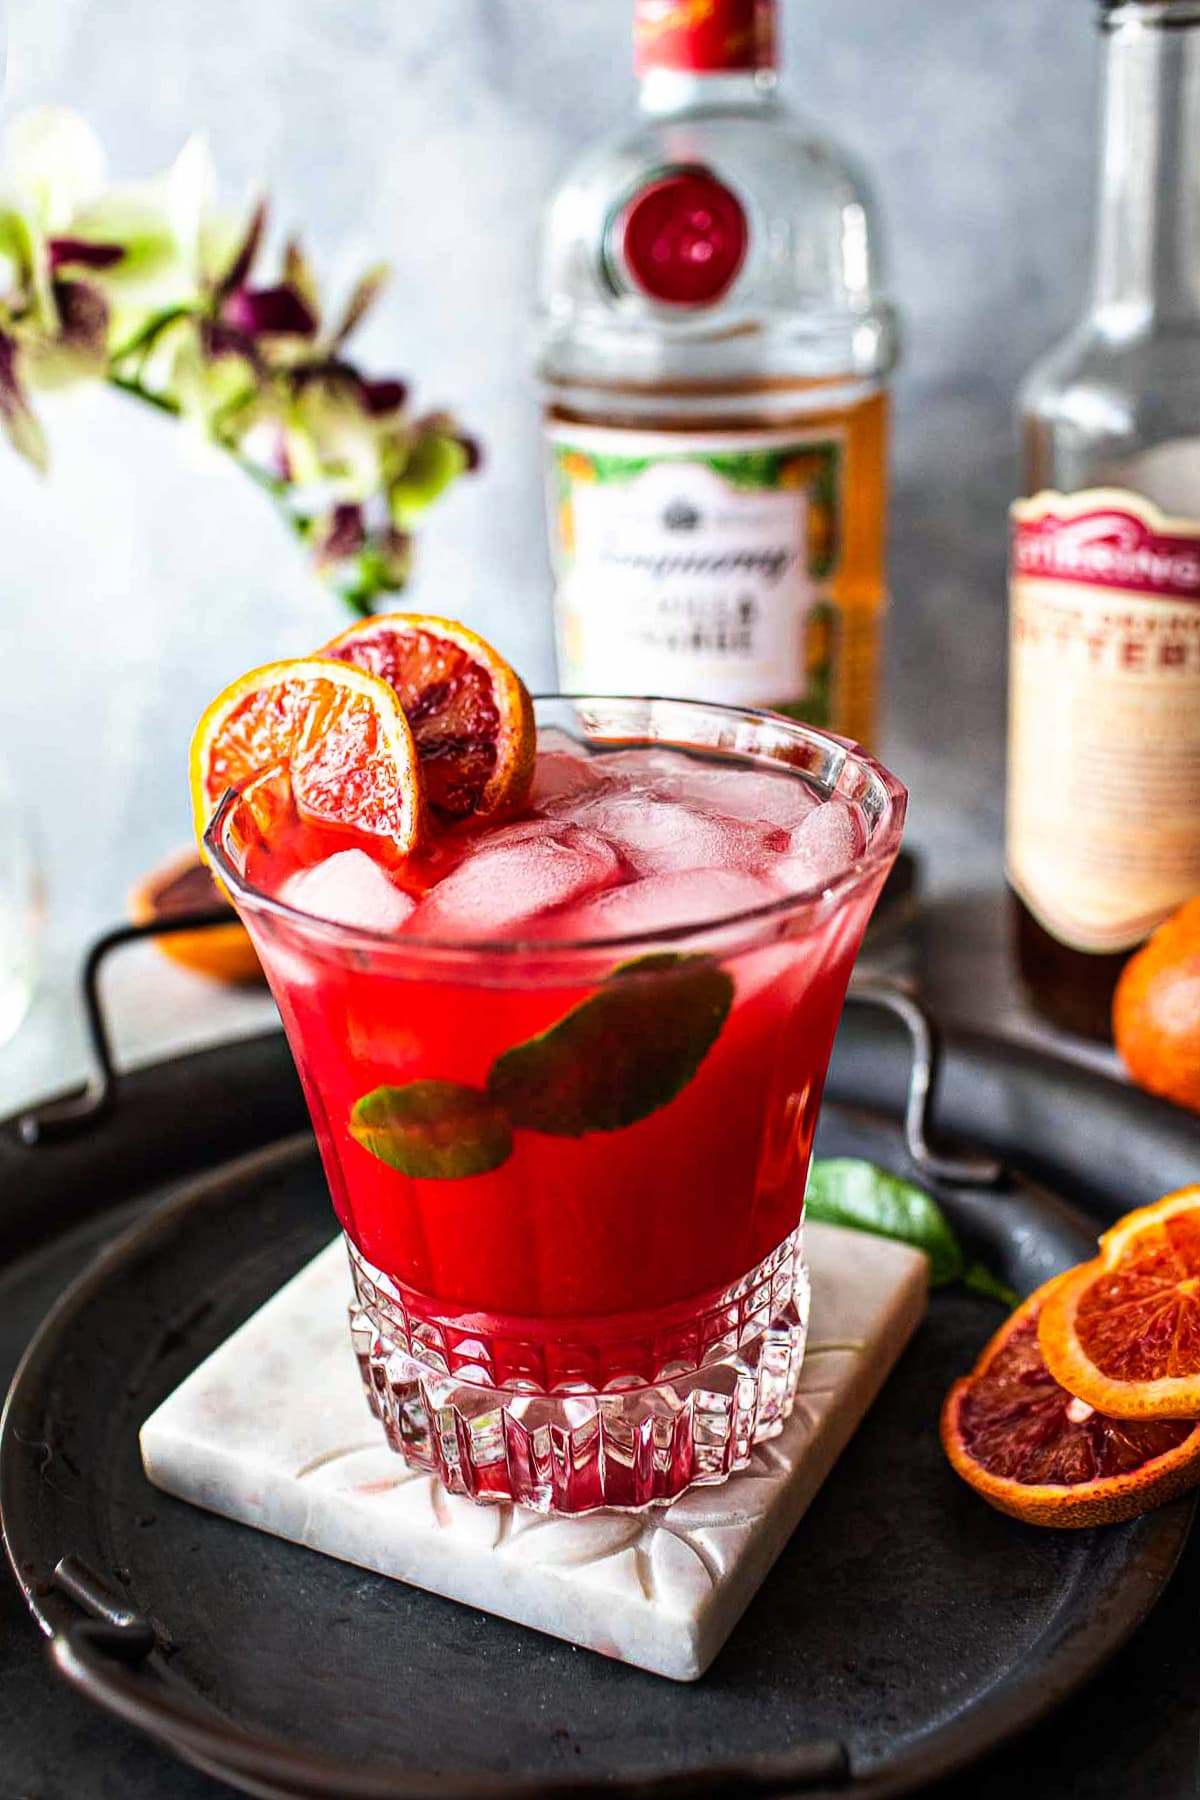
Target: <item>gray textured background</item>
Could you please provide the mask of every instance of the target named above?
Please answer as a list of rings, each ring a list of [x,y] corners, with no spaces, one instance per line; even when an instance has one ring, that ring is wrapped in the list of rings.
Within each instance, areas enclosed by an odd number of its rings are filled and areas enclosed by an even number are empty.
[[[612,126],[631,103],[628,0],[11,0],[8,108],[58,101],[86,111],[109,148],[114,174],[133,178],[166,164],[192,129],[207,131],[231,198],[266,183],[280,226],[300,225],[322,269],[337,287],[380,254],[394,261],[397,279],[362,341],[370,360],[416,378],[419,404],[451,403],[487,443],[488,468],[429,518],[413,603],[463,616],[493,637],[538,685],[552,675],[535,404],[529,379],[526,329],[535,221],[557,171],[583,142]],[[1085,282],[1094,137],[1094,9],[1088,0],[783,0],[786,93],[863,156],[882,200],[907,345],[898,393],[891,569],[894,595],[887,755],[914,790],[914,836],[928,848],[938,886],[998,884],[1005,510],[1014,482],[1010,401],[1019,374],[1080,307]],[[0,743],[39,816],[52,901],[52,970],[59,976],[88,932],[118,911],[131,876],[188,834],[183,758],[191,721],[220,684],[254,662],[307,649],[340,621],[334,602],[316,587],[257,493],[186,445],[177,429],[104,396],[54,409],[55,476],[43,485],[0,451],[4,579],[0,609]]]

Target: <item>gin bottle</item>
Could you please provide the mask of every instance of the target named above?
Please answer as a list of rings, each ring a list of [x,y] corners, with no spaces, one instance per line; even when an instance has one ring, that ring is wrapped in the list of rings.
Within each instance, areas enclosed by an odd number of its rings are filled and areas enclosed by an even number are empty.
[[[640,102],[634,123],[580,158],[549,204],[541,261],[538,366],[545,408],[546,467],[560,681],[567,691],[650,693],[772,706],[870,743],[875,738],[884,584],[889,375],[896,357],[896,320],[884,288],[876,214],[862,176],[846,153],[790,113],[777,89],[775,0],[635,0],[634,38]]]
[[[1200,5],[1194,0],[1128,0],[1099,9],[1105,69],[1098,212],[1090,301],[1083,319],[1031,373],[1020,399],[1025,497],[1013,507],[1007,856],[1020,971],[1035,1006],[1060,1025],[1107,1037],[1112,989],[1126,957],[1170,911],[1200,890]]]

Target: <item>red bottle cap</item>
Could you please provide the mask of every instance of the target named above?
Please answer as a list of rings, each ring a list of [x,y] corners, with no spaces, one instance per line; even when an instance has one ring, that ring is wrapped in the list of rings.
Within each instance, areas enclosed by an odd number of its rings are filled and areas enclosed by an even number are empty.
[[[654,68],[701,73],[741,72],[774,69],[776,63],[775,0],[634,0],[634,71],[641,77]]]
[[[738,197],[706,169],[700,167],[668,170],[634,195],[617,218],[610,239],[619,250],[619,260],[631,281],[651,299],[666,304],[688,306],[710,305],[725,293],[737,276],[745,257],[749,236],[746,216]]]

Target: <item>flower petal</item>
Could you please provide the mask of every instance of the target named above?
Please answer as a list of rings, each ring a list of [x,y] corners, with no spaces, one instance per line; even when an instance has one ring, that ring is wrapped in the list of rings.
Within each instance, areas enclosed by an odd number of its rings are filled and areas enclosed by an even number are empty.
[[[126,254],[124,247],[118,244],[105,244],[68,236],[49,239],[50,266],[56,273],[66,266],[74,266],[96,270],[108,270],[122,261]]]
[[[241,356],[254,363],[257,359],[253,343],[246,333],[220,320],[204,319],[201,324],[202,343],[206,355],[213,359],[232,355]]]
[[[381,590],[394,591],[404,586],[411,572],[413,549],[412,536],[389,525],[374,535],[373,543]]]
[[[208,143],[201,134],[189,138],[159,186],[162,205],[169,220],[181,261],[187,270],[193,288],[216,286],[244,245],[245,227],[237,218],[217,205],[217,173]]]
[[[55,283],[55,296],[59,312],[62,336],[73,345],[86,349],[103,362],[105,352],[109,310],[104,296],[93,284],[82,281],[60,281]]]
[[[149,188],[131,185],[111,189],[92,205],[78,212],[69,232],[52,239],[52,245],[61,244],[60,261],[86,267],[102,277],[101,285],[135,288],[161,306],[170,300],[194,298],[196,279],[176,239],[168,211]],[[111,257],[114,248],[121,254]]]
[[[104,295],[93,283],[75,280],[56,280],[53,288],[58,330],[53,335],[38,331],[21,343],[21,360],[29,386],[41,389],[64,386],[85,379],[102,377],[107,368],[109,309]]]
[[[319,325],[321,311],[318,287],[314,271],[298,239],[292,236],[285,246],[283,262],[283,283],[300,296]]]
[[[310,337],[315,334],[317,323],[315,316],[300,294],[286,285],[260,289],[238,288],[227,295],[221,306],[221,321],[251,338],[263,336],[291,336]]]
[[[0,258],[10,266],[5,272],[7,289],[23,288],[32,280],[38,255],[38,240],[31,224],[11,196],[6,196],[0,203]]]
[[[341,503],[334,506],[326,519],[318,524],[314,537],[314,547],[318,564],[323,565],[355,555],[363,546],[366,536],[361,506],[351,503]]]
[[[379,432],[364,410],[356,381],[343,378],[305,380],[300,385],[289,408],[286,423],[289,459],[297,486],[305,487],[324,482],[333,483],[337,499],[358,502],[379,492],[381,481]]]
[[[366,411],[373,419],[401,411],[407,400],[408,390],[404,382],[394,379],[367,380],[362,378],[360,386]]]
[[[0,425],[15,450],[44,474],[48,466],[48,452],[44,433],[39,422],[30,408],[19,373],[16,343],[8,333],[0,331]]]
[[[213,355],[207,322],[189,318],[168,334],[167,345],[170,357],[159,377],[161,394],[177,403],[184,418],[199,429],[203,435],[234,448],[250,423],[249,414],[259,390],[259,370],[254,361],[231,344],[218,355]]]
[[[390,277],[390,271],[387,263],[379,263],[366,272],[356,284],[349,297],[340,321],[331,338],[332,346],[340,346],[358,326],[376,301]]]
[[[48,106],[27,111],[13,120],[4,137],[4,162],[11,182],[47,231],[65,231],[78,211],[102,192],[106,175],[106,159],[97,135],[80,115],[66,108]]]
[[[201,134],[195,134],[187,140],[166,175],[164,182],[164,202],[174,235],[179,243],[194,251],[199,244],[202,222],[215,206],[217,187],[216,170],[208,142]]]
[[[400,473],[389,486],[388,503],[393,522],[401,529],[430,506],[467,468],[468,458],[462,444],[456,437],[435,432],[428,432],[418,437]]]
[[[267,221],[268,211],[265,199],[260,199],[255,205],[236,250],[223,276],[217,284],[217,292],[223,296],[245,285],[261,245]]]

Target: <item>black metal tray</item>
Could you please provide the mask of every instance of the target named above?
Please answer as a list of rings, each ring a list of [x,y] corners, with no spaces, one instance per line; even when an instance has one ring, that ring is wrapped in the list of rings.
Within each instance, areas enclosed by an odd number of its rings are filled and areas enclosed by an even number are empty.
[[[10,1352],[63,1279],[116,1224],[113,1204],[195,1168],[209,1169],[136,1223],[58,1308],[30,1352],[10,1409],[3,1450],[4,1524],[29,1599],[73,1682],[178,1751],[259,1793],[463,1793],[500,1783],[507,1792],[653,1791],[674,1793],[824,1791],[844,1745],[850,1773],[838,1790],[864,1795],[911,1791],[1037,1718],[1098,1667],[1142,1618],[1166,1582],[1191,1520],[1187,1501],[1108,1533],[1041,1534],[994,1515],[953,1479],[936,1449],[936,1403],[1000,1315],[965,1293],[937,1295],[927,1324],[709,1677],[694,1689],[679,1688],[200,1513],[150,1490],[139,1472],[135,1429],[160,1397],[330,1234],[327,1204],[309,1143],[277,1144],[304,1117],[281,1040],[266,1039],[149,1070],[126,1081],[109,1118],[89,1137],[21,1151],[0,1132],[0,1252],[26,1249],[0,1285],[0,1331]],[[1151,1197],[1198,1167],[1196,1132],[1172,1110],[1036,1057],[963,1041],[948,1057],[939,1110],[944,1120],[1111,1212]],[[0,1618],[0,1681],[20,1729],[0,1753],[0,1792],[192,1799],[218,1791],[47,1682],[8,1599]],[[830,1086],[873,1107],[826,1106],[821,1145],[907,1166],[904,1142],[885,1110],[904,1101],[908,1049],[877,1017],[849,1009]],[[945,1194],[969,1233],[1021,1288],[1087,1250],[1090,1228],[1069,1207],[1024,1183],[1005,1195]],[[104,1576],[122,1610],[152,1621],[159,1648],[125,1669],[100,1651],[52,1571],[70,1553]],[[1054,1776],[1054,1737],[1037,1735],[1042,1794],[1090,1791],[1077,1749]],[[1135,1718],[1111,1705],[1096,1716],[1108,1764],[1117,1720],[1144,1733],[1154,1710],[1143,1693]],[[1134,1778],[1113,1793],[1169,1795]],[[1000,1793],[981,1772],[970,1791]],[[256,1142],[277,1147],[236,1162]]]

